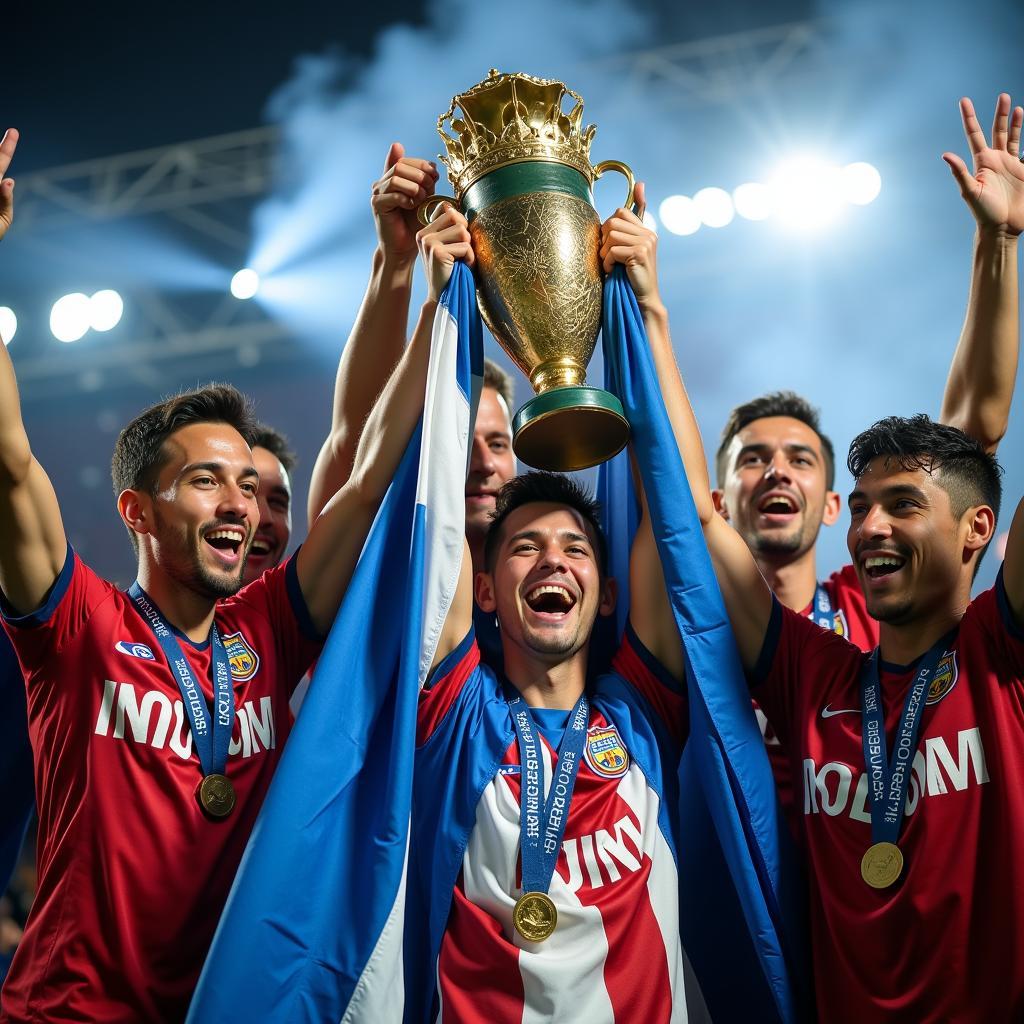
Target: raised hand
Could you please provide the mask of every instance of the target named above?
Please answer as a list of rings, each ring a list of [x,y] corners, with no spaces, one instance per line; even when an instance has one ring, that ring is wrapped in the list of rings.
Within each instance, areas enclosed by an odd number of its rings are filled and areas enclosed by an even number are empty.
[[[411,261],[415,258],[417,247],[416,235],[419,225],[416,218],[416,208],[424,199],[433,194],[438,178],[437,168],[429,161],[406,157],[403,146],[396,142],[391,145],[385,164],[384,175],[373,184],[371,201],[379,242],[385,257]]]
[[[1001,229],[1014,236],[1024,231],[1024,165],[1019,157],[1024,108],[1018,106],[1011,109],[1011,99],[1008,93],[1001,93],[997,101],[992,130],[992,142],[990,147],[978,120],[971,100],[965,96],[959,103],[965,134],[973,157],[974,173],[970,172],[961,157],[951,152],[943,153],[943,159],[950,167],[964,197],[981,229]]]
[[[657,235],[643,224],[642,219],[646,206],[645,185],[639,181],[634,192],[639,214],[620,207],[602,226],[600,256],[605,273],[609,273],[617,262],[624,265],[638,302],[642,310],[661,306],[661,301],[658,289],[656,265],[657,247]]]
[[[449,281],[456,260],[463,259],[469,267],[474,265],[475,259],[466,217],[448,203],[443,203],[439,212],[427,227],[422,228],[416,236],[427,277],[429,297],[436,302]]]
[[[15,151],[19,137],[19,132],[12,128],[6,131],[0,143],[0,189],[0,240],[4,237],[13,220],[13,206],[14,180],[5,176]]]

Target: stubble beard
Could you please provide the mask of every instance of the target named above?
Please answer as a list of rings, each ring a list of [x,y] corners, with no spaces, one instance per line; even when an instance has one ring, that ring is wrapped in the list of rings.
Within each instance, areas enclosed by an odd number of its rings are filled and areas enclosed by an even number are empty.
[[[240,590],[243,584],[245,569],[248,557],[248,548],[245,549],[236,573],[230,576],[211,572],[204,563],[201,552],[202,542],[198,534],[186,537],[173,558],[164,561],[163,567],[169,576],[188,589],[207,599],[218,600],[232,596]]]

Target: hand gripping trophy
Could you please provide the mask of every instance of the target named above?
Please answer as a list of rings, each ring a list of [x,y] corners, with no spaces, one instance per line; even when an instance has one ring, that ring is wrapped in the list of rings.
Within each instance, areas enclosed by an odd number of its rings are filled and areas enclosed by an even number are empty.
[[[618,399],[605,390],[585,385],[585,371],[594,349],[601,320],[602,273],[599,258],[599,220],[592,197],[592,183],[609,169],[621,172],[629,182],[625,207],[632,206],[634,181],[630,168],[611,159],[592,166],[589,154],[596,127],[582,127],[583,100],[561,82],[517,74],[504,74],[492,69],[486,79],[453,99],[450,109],[438,119],[438,130],[449,152],[439,158],[447,167],[456,198],[432,196],[419,209],[423,224],[439,202],[454,202],[467,217],[477,259],[477,299],[486,324],[513,362],[527,375],[536,393],[516,414],[513,421],[515,455],[532,467],[559,471],[584,469],[612,457],[628,443],[629,427]],[[567,96],[575,103],[567,114],[562,109]]]

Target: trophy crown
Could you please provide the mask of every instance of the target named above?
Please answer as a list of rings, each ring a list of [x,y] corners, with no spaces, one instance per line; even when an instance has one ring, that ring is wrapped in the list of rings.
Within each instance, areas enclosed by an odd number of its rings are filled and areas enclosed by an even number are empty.
[[[593,125],[582,128],[583,99],[561,81],[538,78],[521,73],[505,74],[491,68],[488,77],[467,91],[454,97],[448,111],[439,117],[437,127],[449,153],[438,158],[446,165],[457,198],[461,201],[467,189],[484,174],[508,164],[536,160],[563,163],[577,170],[592,184],[595,175],[588,155],[597,128]],[[567,96],[575,103],[567,114],[562,108]]]

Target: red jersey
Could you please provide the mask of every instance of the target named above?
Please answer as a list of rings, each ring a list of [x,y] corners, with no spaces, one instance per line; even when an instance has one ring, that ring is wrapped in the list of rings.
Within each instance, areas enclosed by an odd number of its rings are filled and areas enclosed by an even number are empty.
[[[293,558],[217,606],[216,622],[231,665],[236,713],[226,772],[236,788],[237,807],[225,821],[205,817],[195,796],[202,774],[179,689],[154,634],[129,597],[93,573],[69,548],[68,558],[46,604],[33,615],[4,618],[26,679],[30,736],[34,755],[39,819],[37,895],[3,990],[0,1021],[166,1022],[182,1020],[250,832],[289,729],[288,696],[320,647],[299,589]],[[208,702],[212,700],[210,643],[198,644],[176,635]]]
[[[1010,616],[1000,575],[995,587],[972,601],[930,684],[898,842],[906,858],[902,876],[890,889],[874,890],[861,879],[860,860],[871,843],[870,806],[861,734],[860,670],[868,655],[776,603],[753,691],[777,730],[794,779],[801,780],[797,808],[811,876],[810,901],[818,1010],[827,1022],[987,1022],[1024,1020],[1024,888],[1014,879],[1024,858],[1024,795],[1018,782],[1024,772],[1024,631]],[[880,673],[889,751],[915,667],[881,664]]]

